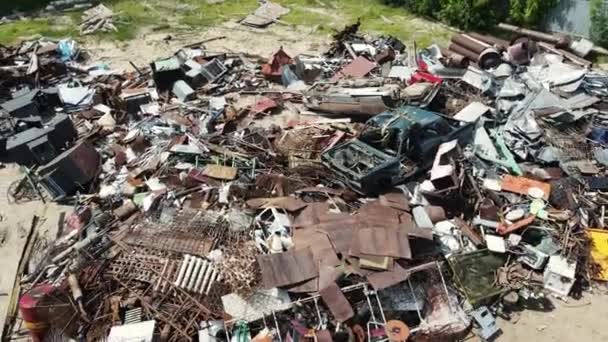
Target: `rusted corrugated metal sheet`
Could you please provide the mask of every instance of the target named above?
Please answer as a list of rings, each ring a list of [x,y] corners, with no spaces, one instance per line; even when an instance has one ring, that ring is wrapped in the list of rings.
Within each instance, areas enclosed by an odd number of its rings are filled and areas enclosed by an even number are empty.
[[[280,287],[292,285],[309,280],[318,276],[318,268],[314,261],[313,255],[310,248],[290,251],[282,253],[265,255],[258,255],[256,258],[261,270],[263,283],[266,288]]]
[[[335,74],[331,81],[337,81],[345,77],[350,78],[359,78],[363,77],[372,71],[377,65],[363,57],[358,57],[349,64]]]
[[[353,246],[351,246],[351,255],[356,250],[356,244],[358,244],[359,255],[387,256],[388,257],[411,259],[412,255],[411,253],[408,235],[407,231],[394,228],[362,228],[358,230]]]
[[[344,295],[339,287],[334,282],[327,287],[319,291],[322,298],[336,320],[343,322],[353,317],[354,316],[354,312],[352,307]]]

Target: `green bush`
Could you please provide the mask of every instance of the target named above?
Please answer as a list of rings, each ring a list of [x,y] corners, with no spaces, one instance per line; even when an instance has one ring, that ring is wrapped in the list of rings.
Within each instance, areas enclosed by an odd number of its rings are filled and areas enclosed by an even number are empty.
[[[471,29],[476,29],[490,27],[496,24],[499,20],[497,13],[495,10],[498,6],[498,1],[490,0],[442,0],[442,8],[440,12],[440,19],[449,24],[466,30]]]
[[[423,16],[434,18],[438,18],[441,7],[441,0],[384,0],[384,3],[391,5],[404,7],[413,13]]]
[[[591,30],[590,34],[591,38],[595,43],[608,48],[608,3],[603,0],[591,0],[590,14],[591,22]]]
[[[507,20],[518,25],[533,26],[539,24],[543,17],[551,7],[556,5],[558,0],[383,0],[387,3],[394,5],[406,7],[412,13],[438,19],[446,23],[466,30],[471,29],[480,29],[492,27],[501,21]]]
[[[541,21],[544,15],[553,7],[557,5],[558,0],[510,0],[509,18],[511,22],[519,25],[532,26],[538,25]]]

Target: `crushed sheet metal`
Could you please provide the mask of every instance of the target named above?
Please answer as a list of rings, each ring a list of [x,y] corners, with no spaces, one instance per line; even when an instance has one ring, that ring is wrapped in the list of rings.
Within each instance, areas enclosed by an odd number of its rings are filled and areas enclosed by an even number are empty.
[[[310,248],[303,249],[276,254],[264,255],[257,255],[256,257],[262,273],[262,279],[263,283],[266,288],[280,287],[297,284],[301,282],[309,280],[318,276],[318,268],[314,261],[313,255]]]
[[[349,64],[335,74],[331,81],[337,81],[343,78],[353,78],[355,79],[363,77],[371,72],[376,66],[376,64],[368,60],[364,57],[358,57]]]
[[[460,121],[467,122],[473,122],[477,121],[480,117],[489,112],[491,108],[479,102],[472,102],[456,114],[453,119]]]
[[[402,267],[396,262],[392,271],[382,272],[378,272],[367,276],[367,280],[372,286],[376,290],[381,290],[390,287],[408,279],[411,273],[407,270]]]
[[[321,265],[335,266],[340,265],[340,261],[337,256],[335,251],[329,240],[327,233],[318,231],[308,228],[304,228],[302,229],[296,229],[293,234],[293,241],[295,245],[294,247],[296,251],[303,248],[310,248],[312,252],[314,260]]]
[[[362,228],[358,230],[355,241],[358,246],[358,253],[356,253],[357,248],[351,246],[351,255],[357,255],[364,254],[378,256],[385,256],[389,257],[411,259],[412,255],[410,249],[408,233],[404,230],[393,228]],[[353,252],[357,254],[352,254]]]
[[[320,290],[320,294],[323,300],[330,310],[336,320],[343,323],[354,316],[354,312],[352,307],[344,295],[335,282],[327,287]]]

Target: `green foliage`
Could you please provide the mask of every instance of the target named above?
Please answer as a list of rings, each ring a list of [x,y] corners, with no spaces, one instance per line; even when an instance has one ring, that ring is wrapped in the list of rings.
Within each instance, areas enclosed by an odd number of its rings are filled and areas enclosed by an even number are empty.
[[[556,5],[559,0],[384,0],[385,3],[397,6],[403,6],[414,14],[421,15],[438,19],[448,24],[464,29],[480,29],[492,27],[497,23],[504,20],[508,20],[516,24],[527,26],[533,26],[539,24],[543,16],[552,7]]]
[[[590,31],[591,38],[595,43],[608,48],[608,3],[602,0],[591,0],[590,14],[591,24],[591,33]]]
[[[519,25],[534,26],[539,24],[545,14],[553,7],[557,5],[558,0],[510,0],[509,17],[510,21]]]
[[[404,7],[413,13],[424,16],[435,18],[437,18],[441,7],[441,0],[384,0],[385,3],[395,6],[402,6]]]
[[[441,20],[449,24],[466,30],[471,29],[476,29],[490,27],[496,24],[500,19],[497,14],[496,8],[499,8],[499,1],[491,0],[442,0],[442,8],[439,16]]]

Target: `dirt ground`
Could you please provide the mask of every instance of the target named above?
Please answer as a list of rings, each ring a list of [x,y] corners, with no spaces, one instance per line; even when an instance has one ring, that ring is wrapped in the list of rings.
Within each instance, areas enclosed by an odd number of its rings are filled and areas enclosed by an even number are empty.
[[[228,38],[205,44],[207,50],[221,52],[245,52],[267,58],[282,45],[293,56],[301,53],[316,54],[326,49],[330,42],[329,38],[311,34],[304,29],[275,25],[265,30],[246,28],[234,23],[228,23],[221,26],[201,32],[172,34],[170,40],[166,40],[167,33],[142,32],[139,38],[127,43],[87,41],[83,44],[92,56],[92,61],[102,61],[110,63],[111,67],[120,70],[132,70],[129,61],[139,65],[146,65],[156,58],[170,56],[182,46],[209,38],[223,36]],[[550,299],[556,308],[549,312],[525,311],[513,322],[498,320],[503,333],[496,341],[505,342],[536,341],[541,342],[598,341],[608,341],[608,329],[603,321],[608,315],[608,296],[605,289],[594,293],[588,293],[579,301],[570,299],[568,304],[556,299]],[[33,215],[38,215],[44,219],[37,229],[41,236],[52,242],[56,234],[58,218],[61,212],[69,212],[71,208],[42,203],[37,201],[20,204],[12,204],[7,201],[7,191],[9,184],[22,177],[16,167],[10,167],[0,170],[0,238],[0,266],[2,270],[0,277],[0,323],[3,325],[16,272],[27,234]],[[298,118],[292,114],[289,119]],[[479,340],[473,337],[470,341]]]
[[[22,178],[18,168],[13,165],[0,170],[0,271],[0,317],[0,329],[3,329],[17,270],[34,215],[39,216],[41,220],[35,229],[38,234],[38,238],[32,253],[32,260],[41,252],[45,250],[45,245],[55,239],[58,228],[58,223],[61,212],[69,212],[71,207],[60,206],[54,203],[43,204],[39,201],[34,201],[17,204],[9,203],[7,193],[10,184]]]
[[[178,32],[170,34],[144,31],[139,34],[138,38],[127,42],[120,42],[89,40],[85,42],[85,46],[91,55],[94,61],[101,61],[110,62],[112,69],[134,71],[128,62],[130,61],[138,65],[148,65],[154,58],[169,57],[183,46],[215,37],[226,37],[225,39],[217,40],[204,44],[207,50],[212,52],[245,53],[266,58],[270,57],[279,47],[283,46],[287,52],[293,56],[305,53],[316,54],[327,49],[331,38],[311,33],[310,29],[300,27],[275,25],[263,30],[246,27],[234,22],[228,22],[223,25],[207,29],[202,32]]]

